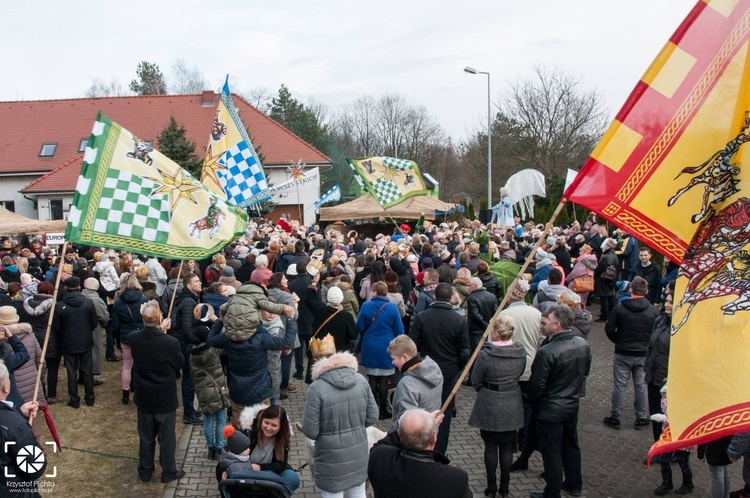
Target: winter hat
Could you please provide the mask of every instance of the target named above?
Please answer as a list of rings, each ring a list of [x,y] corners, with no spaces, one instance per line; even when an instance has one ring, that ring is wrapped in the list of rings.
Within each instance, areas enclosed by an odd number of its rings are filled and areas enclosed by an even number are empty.
[[[415,277],[416,281],[418,285],[424,285],[424,271],[417,273],[417,275]]]
[[[68,289],[79,289],[81,286],[81,281],[79,277],[71,276],[73,277],[70,277],[64,281],[64,286]]]
[[[428,257],[427,257],[423,259],[422,264],[422,265],[425,270],[427,269],[431,269],[434,267],[432,259]]]
[[[618,291],[623,292],[630,292],[631,283],[628,281],[620,281],[616,282],[616,287]]]
[[[230,266],[226,266],[222,269],[221,273],[221,277],[233,277],[234,275],[234,269]]]
[[[263,255],[260,255],[256,257],[256,259],[255,263],[257,267],[266,266],[268,265],[268,260],[267,256]]]
[[[233,426],[227,425],[223,430],[223,434],[226,439],[226,446],[228,451],[236,455],[240,455],[248,449],[250,445],[250,440],[244,433],[235,430]]]
[[[20,278],[21,282],[19,282],[23,285],[28,285],[32,283],[33,279],[31,275],[27,273],[23,273]]]
[[[546,244],[549,246],[554,246],[555,244],[555,238],[551,235],[546,238]]]
[[[297,276],[298,274],[297,268],[296,264],[291,264],[287,269],[286,274],[289,276]]]
[[[233,296],[236,292],[236,288],[231,285],[226,285],[228,286],[225,286],[227,296]]]
[[[535,255],[535,259],[538,261],[540,261],[548,257],[548,253],[545,251],[541,249],[538,249]]]
[[[99,288],[99,282],[96,278],[90,277],[91,278],[87,278],[84,282],[84,288],[90,290],[97,291]]]
[[[18,323],[19,319],[15,306],[2,306],[0,309],[0,324],[7,325]]]
[[[54,287],[50,282],[44,281],[39,283],[37,290],[38,294],[40,294],[51,295],[54,291]]]
[[[341,304],[344,298],[343,293],[340,288],[334,286],[329,289],[327,293],[327,301],[331,304]]]
[[[416,262],[417,260],[417,259],[416,255],[412,254],[410,254],[404,259],[409,263]]]
[[[238,255],[238,257],[242,258],[248,254],[250,250],[247,246],[239,246],[236,248],[236,252]]]

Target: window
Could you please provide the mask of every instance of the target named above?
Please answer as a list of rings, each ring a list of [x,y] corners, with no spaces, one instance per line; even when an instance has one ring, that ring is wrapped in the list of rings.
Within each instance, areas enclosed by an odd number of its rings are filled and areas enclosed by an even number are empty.
[[[57,143],[44,143],[39,154],[40,157],[53,157],[55,154]]]
[[[13,201],[0,201],[0,205],[1,205],[6,209],[11,212],[15,212],[15,202]]]
[[[50,199],[50,220],[61,220],[64,218],[63,213],[63,203],[62,199]]]
[[[88,139],[86,138],[82,138],[79,144],[78,151],[80,153],[85,152],[85,150],[87,146]]]

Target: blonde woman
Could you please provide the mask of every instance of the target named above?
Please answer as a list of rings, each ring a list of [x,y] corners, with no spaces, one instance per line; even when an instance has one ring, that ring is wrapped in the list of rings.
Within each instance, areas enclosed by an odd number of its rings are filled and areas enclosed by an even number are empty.
[[[504,315],[494,322],[490,337],[490,342],[484,345],[478,356],[471,375],[472,385],[478,391],[468,425],[479,429],[485,446],[484,455],[487,483],[484,495],[494,497],[498,492],[503,498],[508,496],[513,447],[518,431],[524,424],[523,403],[519,380],[524,371],[526,362],[526,352],[522,344],[513,342],[514,318]],[[501,477],[498,491],[496,472],[499,459]]]
[[[143,294],[141,286],[136,276],[130,273],[122,273],[120,280],[120,293],[114,304],[112,316],[114,333],[119,332],[123,356],[122,375],[122,404],[128,404],[130,395],[131,373],[133,362],[128,336],[132,333],[144,328],[144,324],[141,314],[141,306],[149,301]]]

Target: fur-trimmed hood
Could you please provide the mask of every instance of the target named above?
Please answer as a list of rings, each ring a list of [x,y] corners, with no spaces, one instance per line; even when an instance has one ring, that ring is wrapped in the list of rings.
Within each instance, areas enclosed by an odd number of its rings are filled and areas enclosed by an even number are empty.
[[[13,335],[19,336],[17,335],[23,335],[32,332],[32,328],[30,324],[26,323],[16,323],[14,324],[5,325],[10,331]]]
[[[344,292],[348,290],[353,290],[353,287],[351,283],[341,281],[337,283],[337,287],[338,287]]]
[[[54,301],[51,296],[40,294],[26,298],[23,302],[24,311],[30,316],[35,318],[44,315],[51,308]]]
[[[324,380],[335,387],[342,389],[350,389],[356,382],[356,375],[358,364],[354,355],[348,352],[338,352],[329,357],[318,360],[312,367],[312,379],[315,381],[319,379]]]
[[[250,431],[257,416],[260,412],[270,405],[260,403],[253,405],[244,407],[244,408],[240,414],[239,419],[240,428],[243,430]]]

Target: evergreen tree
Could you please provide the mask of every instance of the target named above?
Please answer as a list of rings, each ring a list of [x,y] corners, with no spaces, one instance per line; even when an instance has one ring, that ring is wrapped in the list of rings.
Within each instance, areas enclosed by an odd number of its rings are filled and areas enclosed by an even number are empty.
[[[167,94],[167,86],[162,72],[157,64],[144,61],[138,63],[136,73],[138,78],[131,81],[129,86],[130,90],[139,95],[163,95]]]
[[[294,97],[286,86],[282,84],[279,90],[278,96],[273,98],[268,110],[270,117],[322,152],[328,154],[333,142],[326,126],[321,123],[313,111],[307,108]]]
[[[157,138],[157,149],[163,154],[178,164],[196,178],[200,177],[203,161],[195,152],[196,144],[187,138],[185,128],[182,124],[178,124],[174,116],[170,116],[170,121]]]

